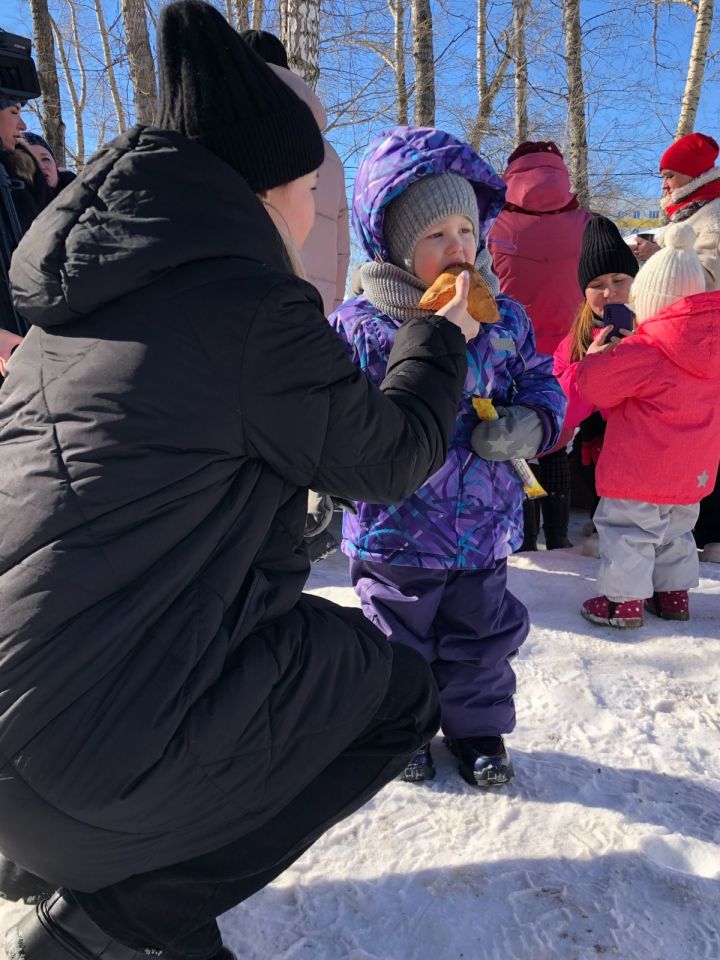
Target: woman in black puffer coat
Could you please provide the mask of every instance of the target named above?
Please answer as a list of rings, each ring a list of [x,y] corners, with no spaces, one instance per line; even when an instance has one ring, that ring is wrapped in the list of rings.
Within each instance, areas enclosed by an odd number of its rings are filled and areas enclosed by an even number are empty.
[[[61,889],[8,934],[7,954],[27,960],[130,959],[135,951],[196,960],[224,955],[215,917],[272,880],[334,823],[357,808],[399,771],[438,726],[436,691],[426,663],[406,647],[395,647],[358,612],[302,593],[310,567],[303,539],[308,487],[377,503],[403,499],[443,463],[466,368],[462,295],[439,316],[409,322],[399,331],[385,382],[377,390],[352,363],[322,314],[318,292],[291,272],[287,250],[312,223],[312,187],[323,144],[312,114],[208,4],[185,0],[164,9],[159,30],[160,128],[134,128],[104,148],[34,224],[16,252],[11,271],[17,307],[33,327],[13,357],[0,399],[0,758],[0,848],[9,859]]]

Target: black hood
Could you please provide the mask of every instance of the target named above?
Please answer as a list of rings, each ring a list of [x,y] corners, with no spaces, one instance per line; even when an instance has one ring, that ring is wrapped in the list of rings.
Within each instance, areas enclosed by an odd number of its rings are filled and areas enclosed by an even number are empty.
[[[264,262],[274,269],[288,270],[283,243],[268,214],[241,176],[205,148],[172,131],[137,126],[100,149],[83,171],[34,222],[13,256],[10,274],[17,311],[30,323],[46,328],[77,320],[124,295],[149,284],[178,267],[201,260],[232,257]]]

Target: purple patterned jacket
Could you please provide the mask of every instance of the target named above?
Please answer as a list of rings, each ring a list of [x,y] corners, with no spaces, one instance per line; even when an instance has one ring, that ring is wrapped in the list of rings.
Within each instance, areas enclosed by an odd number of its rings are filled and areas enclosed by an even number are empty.
[[[470,433],[478,421],[471,403],[472,396],[490,397],[499,405],[522,404],[538,411],[545,427],[544,450],[556,444],[564,414],[566,399],[552,372],[552,358],[536,353],[533,329],[523,308],[515,301],[502,295],[497,298],[500,322],[484,326],[467,347],[468,371],[446,462],[418,491],[398,504],[387,506],[359,502],[357,516],[344,515],[342,549],[348,556],[408,566],[451,569],[490,568],[517,549],[522,539],[522,485],[509,463],[482,460],[470,448]],[[384,260],[389,258],[383,235],[383,216],[386,205],[418,178],[450,171],[471,180],[478,198],[481,243],[502,206],[505,190],[503,181],[469,146],[435,129],[397,127],[376,137],[366,152],[356,178],[352,213],[354,229],[370,260]],[[330,322],[348,346],[352,360],[378,385],[384,378],[388,358],[400,321],[383,314],[362,295],[343,304],[330,318]]]

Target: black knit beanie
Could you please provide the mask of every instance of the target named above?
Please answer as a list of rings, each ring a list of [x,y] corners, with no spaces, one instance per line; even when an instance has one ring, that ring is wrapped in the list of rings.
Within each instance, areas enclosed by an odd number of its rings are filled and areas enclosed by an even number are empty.
[[[282,41],[275,35],[267,31],[250,29],[240,32],[241,37],[265,62],[289,69],[287,54]]]
[[[592,280],[602,275],[610,273],[622,273],[633,277],[639,272],[639,264],[628,245],[623,239],[616,225],[610,219],[600,216],[595,216],[586,224],[583,235],[578,270],[579,287],[584,291]]]
[[[204,146],[231,166],[246,179],[253,192],[258,193],[294,180],[317,169],[323,161],[324,149],[321,133],[310,109],[247,44],[215,8],[201,0],[179,0],[163,8],[158,25],[158,62],[160,91],[157,126],[176,131]]]

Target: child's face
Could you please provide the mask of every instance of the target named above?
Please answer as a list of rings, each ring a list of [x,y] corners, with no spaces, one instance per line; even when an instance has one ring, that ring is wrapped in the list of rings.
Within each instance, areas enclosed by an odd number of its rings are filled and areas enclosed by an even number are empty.
[[[587,287],[585,291],[586,300],[590,308],[596,316],[601,317],[605,306],[609,304],[623,304],[628,302],[632,278],[624,273],[610,273],[594,278]]]
[[[429,287],[447,267],[464,263],[474,264],[477,246],[472,222],[464,216],[454,214],[433,223],[416,244],[413,255],[413,273]]]

